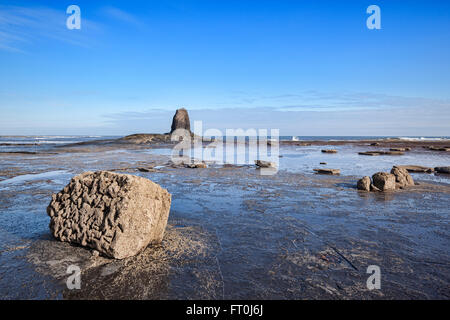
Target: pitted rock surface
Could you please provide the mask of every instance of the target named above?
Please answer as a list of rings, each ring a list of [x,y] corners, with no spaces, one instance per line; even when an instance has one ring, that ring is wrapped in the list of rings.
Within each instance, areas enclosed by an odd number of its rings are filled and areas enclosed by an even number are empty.
[[[87,172],[73,178],[69,184],[60,192],[52,195],[52,200],[47,209],[47,213],[51,217],[50,228],[54,237],[62,241],[79,244],[83,246],[92,248],[111,258],[121,259],[135,255],[150,244],[161,243],[164,234],[170,210],[171,196],[169,192],[150,180],[141,177],[104,171]]]

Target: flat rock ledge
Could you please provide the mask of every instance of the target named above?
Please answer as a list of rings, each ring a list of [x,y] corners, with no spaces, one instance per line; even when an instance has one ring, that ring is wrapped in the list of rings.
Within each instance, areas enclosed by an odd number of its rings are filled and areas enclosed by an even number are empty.
[[[62,241],[76,244],[94,249],[110,258],[121,259],[134,256],[150,244],[156,244],[162,241],[167,223],[171,202],[171,196],[169,192],[150,180],[141,177],[104,171],[88,172],[74,177],[68,185],[57,194],[53,194],[47,212],[51,219],[49,227],[54,237]]]

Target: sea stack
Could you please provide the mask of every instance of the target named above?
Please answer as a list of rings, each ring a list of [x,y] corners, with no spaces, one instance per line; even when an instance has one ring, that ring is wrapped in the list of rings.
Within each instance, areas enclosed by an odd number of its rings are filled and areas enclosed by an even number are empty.
[[[173,118],[171,129],[170,133],[173,133],[175,130],[180,129],[184,129],[190,132],[190,121],[188,113],[186,109],[184,108],[179,108],[181,109],[177,109],[175,114]]]

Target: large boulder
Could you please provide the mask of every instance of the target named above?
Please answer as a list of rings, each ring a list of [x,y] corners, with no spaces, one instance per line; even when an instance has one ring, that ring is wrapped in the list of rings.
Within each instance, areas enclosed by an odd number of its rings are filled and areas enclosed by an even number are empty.
[[[366,176],[357,181],[357,189],[359,190],[368,191],[372,190],[370,188],[371,184],[371,180],[369,176]]]
[[[147,179],[140,177],[104,171],[97,172],[87,172],[73,178],[69,184],[60,192],[52,195],[52,200],[47,209],[47,213],[51,217],[50,228],[54,237],[62,241],[73,243],[92,248],[111,258],[121,259],[135,255],[150,244],[161,242],[165,231],[170,210],[171,196],[168,192],[157,184]]]
[[[375,173],[372,177],[373,185],[380,190],[383,191],[395,190],[396,186],[396,179],[395,175],[384,172],[377,172],[379,173]]]
[[[177,110],[173,118],[170,133],[172,133],[176,130],[178,129],[182,129],[186,130],[190,133],[190,121],[188,113],[186,109],[182,108]]]
[[[396,187],[398,188],[402,188],[414,185],[414,181],[410,174],[408,173],[407,169],[399,167],[394,166],[391,170],[391,175],[392,173],[395,177],[396,183]]]

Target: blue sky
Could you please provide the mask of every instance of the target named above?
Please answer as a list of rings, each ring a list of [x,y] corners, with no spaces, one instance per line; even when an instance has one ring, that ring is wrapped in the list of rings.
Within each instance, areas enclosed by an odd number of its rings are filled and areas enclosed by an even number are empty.
[[[203,120],[203,128],[278,128],[283,135],[450,135],[450,1],[301,1],[227,0],[185,1],[0,1],[0,134],[92,134],[121,135],[138,132],[168,132],[174,109],[183,106],[190,110],[191,120]],[[81,8],[82,30],[67,30],[66,25],[66,7],[75,3]],[[366,7],[376,3],[381,9],[381,30],[369,30],[366,26]]]

